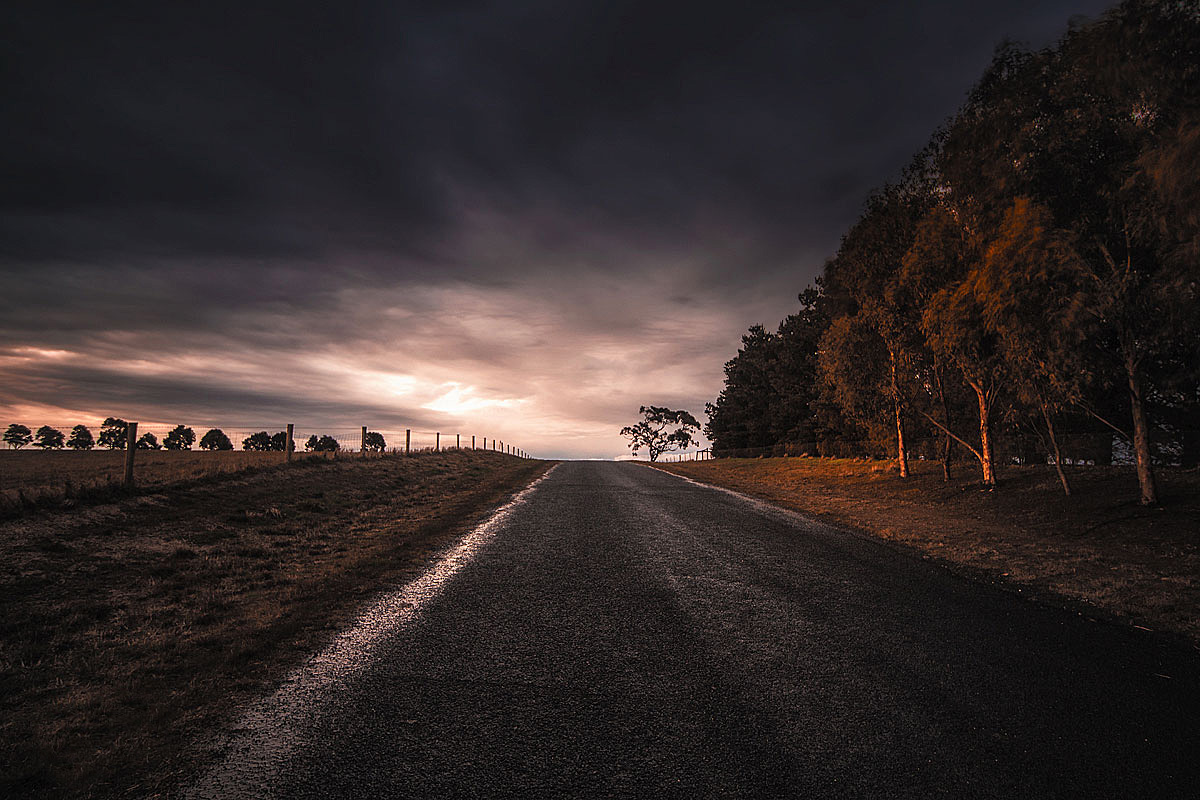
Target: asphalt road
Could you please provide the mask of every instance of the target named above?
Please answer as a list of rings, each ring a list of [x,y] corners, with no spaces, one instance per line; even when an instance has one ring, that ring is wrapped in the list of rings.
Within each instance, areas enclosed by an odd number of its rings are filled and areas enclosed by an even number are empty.
[[[324,657],[341,665],[332,678],[295,677],[286,703],[263,707],[194,794],[200,797],[878,797],[1065,798],[1200,797],[1200,654],[1135,630],[1088,619],[967,580],[892,548],[759,503],[633,464],[576,462],[561,464],[413,601],[364,647]]]

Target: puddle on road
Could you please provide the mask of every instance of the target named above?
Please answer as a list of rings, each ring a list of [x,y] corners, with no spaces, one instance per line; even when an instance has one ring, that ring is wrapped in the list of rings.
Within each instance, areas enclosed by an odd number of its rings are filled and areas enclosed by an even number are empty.
[[[517,508],[557,469],[557,464],[498,509],[463,538],[417,579],[372,601],[349,628],[336,636],[332,642],[284,680],[280,688],[246,714],[240,721],[229,741],[223,743],[224,759],[187,790],[183,796],[197,800],[273,796],[272,787],[284,762],[296,749],[304,733],[320,715],[325,701],[336,689],[373,663],[380,645],[415,621],[426,604],[439,595],[450,580],[491,540]]]

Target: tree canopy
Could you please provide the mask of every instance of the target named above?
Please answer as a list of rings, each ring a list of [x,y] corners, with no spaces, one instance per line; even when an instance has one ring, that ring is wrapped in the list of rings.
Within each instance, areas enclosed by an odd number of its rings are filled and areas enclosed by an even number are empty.
[[[891,453],[902,476],[914,438],[942,437],[945,476],[955,448],[974,457],[984,484],[995,485],[1001,461],[1030,457],[1023,444],[996,455],[997,441],[1036,433],[1044,459],[1058,467],[1063,490],[1069,492],[1061,432],[1110,441],[1088,453],[1105,461],[1114,458],[1113,435],[1126,443],[1134,461],[1141,503],[1157,502],[1155,464],[1173,459],[1188,465],[1200,461],[1200,153],[1200,19],[1195,4],[1162,0],[1126,0],[1092,23],[1073,26],[1056,45],[1036,52],[1008,43],[1001,46],[957,114],[942,127],[897,179],[873,193],[801,310],[803,335],[790,344],[760,325],[750,328],[736,357],[726,364],[725,386],[708,411],[707,431],[717,455],[780,445],[796,434],[813,439],[819,452]]]
[[[27,426],[17,423],[13,423],[8,426],[5,432],[2,440],[14,449],[20,449],[31,442],[33,439],[33,435],[31,431]]]
[[[44,449],[62,449],[64,445],[64,441],[65,437],[62,431],[50,426],[40,426],[37,431],[33,442],[34,446]]]
[[[641,449],[645,449],[651,461],[657,461],[658,457],[665,452],[684,449],[697,443],[694,435],[700,431],[700,424],[691,414],[683,410],[672,410],[665,407],[649,406],[641,406],[638,411],[644,418],[634,425],[622,428],[621,435],[630,439],[629,445],[633,455],[637,455]]]
[[[180,424],[173,428],[165,437],[163,443],[164,449],[177,451],[190,450],[196,439],[196,435],[193,429]]]
[[[126,434],[128,423],[120,418],[109,417],[104,420],[101,426],[98,442],[100,446],[115,450],[124,448],[126,444]]]
[[[89,450],[93,448],[95,443],[93,436],[89,428],[81,424],[73,427],[70,435],[66,443],[67,447],[76,450]]]
[[[201,438],[199,446],[202,450],[211,451],[226,451],[234,449],[233,445],[229,438],[221,429],[214,428],[207,431]]]

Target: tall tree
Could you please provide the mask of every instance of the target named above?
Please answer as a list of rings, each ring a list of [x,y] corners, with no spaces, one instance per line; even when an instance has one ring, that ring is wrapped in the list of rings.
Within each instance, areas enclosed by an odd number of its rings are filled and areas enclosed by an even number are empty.
[[[67,447],[76,450],[90,450],[94,445],[94,439],[90,429],[83,425],[75,425],[72,429],[70,436],[66,443]]]
[[[34,440],[34,446],[44,449],[61,449],[64,444],[64,436],[63,432],[50,426],[41,426],[37,431]]]
[[[199,444],[200,449],[208,451],[224,451],[233,450],[233,444],[225,433],[220,429],[209,429],[201,438]]]
[[[180,424],[170,430],[164,439],[163,444],[166,449],[175,451],[190,450],[196,439],[196,435],[193,429]]]
[[[952,209],[939,206],[932,209],[921,222],[911,247],[904,257],[904,279],[914,291],[927,298],[921,313],[921,327],[930,350],[940,360],[953,365],[974,394],[978,413],[978,447],[956,432],[927,412],[926,418],[969,450],[979,462],[984,483],[993,487],[997,482],[992,425],[995,406],[1007,378],[996,339],[985,323],[983,311],[973,290],[973,273],[979,266],[978,246]]]
[[[1036,409],[1045,427],[1059,478],[1065,494],[1071,495],[1054,421],[1064,407],[1078,400],[1081,390],[1080,377],[1085,369],[1081,356],[1083,345],[1079,333],[1086,273],[1069,233],[1055,228],[1049,210],[1022,196],[1006,212],[996,237],[988,245],[978,269],[972,274],[972,288],[988,330],[994,334],[1015,394],[1025,406]]]
[[[838,330],[873,330],[887,355],[884,361],[863,361],[863,367],[874,371],[864,382],[829,360],[830,350],[825,347],[822,352],[827,361],[822,371],[830,381],[855,380],[859,392],[867,385],[873,385],[886,396],[890,427],[893,433],[898,470],[901,477],[908,477],[907,418],[911,396],[912,360],[920,347],[919,332],[911,309],[905,305],[898,286],[904,254],[909,250],[919,222],[931,199],[920,184],[902,183],[886,185],[869,199],[864,214],[844,236],[836,258],[826,267],[826,280],[837,285],[850,303],[843,315],[858,317]],[[846,396],[852,391],[848,385],[835,389],[835,394]],[[866,345],[868,338],[857,336],[846,340]]]
[[[115,450],[125,448],[128,422],[118,418],[108,417],[102,423],[98,442],[100,446]]]
[[[800,309],[783,320],[776,332],[770,333],[762,325],[755,325],[744,335],[739,353],[725,365],[725,384],[716,401],[706,406],[708,421],[704,428],[717,454],[747,448],[766,448],[781,444],[797,444],[815,447],[816,436],[813,407],[820,389],[817,373],[817,354],[821,335],[828,324],[820,292],[811,288],[800,294]]]
[[[20,449],[31,442],[33,438],[33,434],[27,426],[17,423],[13,423],[8,426],[3,436],[3,441],[9,445],[12,449]]]

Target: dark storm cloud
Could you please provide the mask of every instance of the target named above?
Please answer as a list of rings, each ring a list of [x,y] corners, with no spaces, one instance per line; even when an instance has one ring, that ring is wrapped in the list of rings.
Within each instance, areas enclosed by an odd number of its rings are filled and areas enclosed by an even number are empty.
[[[320,256],[332,250],[417,251],[437,246],[458,219],[446,182],[478,187],[504,214],[565,206],[602,226],[617,225],[653,238],[681,235],[714,218],[827,242],[870,187],[898,167],[957,101],[1001,34],[1049,40],[1080,5],[1019,2],[979,7],[947,2],[917,4],[829,4],[565,3],[523,4],[204,3],[190,9],[175,3],[27,4],[6,11],[3,159],[4,254],[12,261],[87,259]]]
[[[568,453],[590,452],[584,440],[611,433],[643,401],[701,408],[720,387],[721,368],[749,323],[775,324],[818,271],[871,188],[895,174],[957,105],[1004,36],[1044,45],[1062,33],[1071,14],[1100,12],[1096,0],[1022,0],[974,5],[938,0],[919,4],[869,3],[496,2],[492,3],[25,3],[0,11],[0,262],[7,290],[0,295],[2,406],[42,414],[56,407],[105,414],[129,407],[171,409],[273,415],[282,403],[311,418],[342,412],[433,426],[480,416],[519,428],[517,417]],[[268,374],[282,364],[296,380],[287,393]]]

